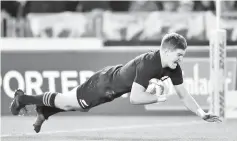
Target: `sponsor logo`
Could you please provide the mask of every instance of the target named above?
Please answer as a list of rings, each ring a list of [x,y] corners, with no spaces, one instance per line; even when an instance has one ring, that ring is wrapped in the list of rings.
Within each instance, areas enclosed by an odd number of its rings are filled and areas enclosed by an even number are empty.
[[[49,70],[41,71],[43,72],[33,70],[29,71],[25,71],[24,73],[14,70],[10,70],[3,75],[1,73],[0,80],[0,85],[2,89],[3,92],[7,95],[12,98],[14,97],[14,90],[18,88],[23,89],[26,93],[28,95],[37,94],[41,94],[46,91],[55,92],[57,91],[63,93],[67,93],[73,88],[83,83],[91,77],[94,73],[93,71],[80,71],[78,72],[74,70],[62,71],[53,71]]]
[[[219,79],[220,79],[222,83],[220,84],[221,86],[219,88],[219,104],[220,106],[219,110],[219,114],[221,117],[225,117],[225,85],[223,81],[223,78],[225,78],[225,41],[222,40],[219,44],[219,70],[218,70],[220,74],[218,75],[220,75]]]
[[[82,108],[85,108],[89,106],[84,99],[79,99],[80,105],[81,103]]]

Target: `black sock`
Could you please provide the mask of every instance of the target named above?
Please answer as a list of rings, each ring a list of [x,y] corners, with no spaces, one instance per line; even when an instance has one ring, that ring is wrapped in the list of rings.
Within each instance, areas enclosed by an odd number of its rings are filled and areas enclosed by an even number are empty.
[[[55,98],[57,93],[45,92],[44,94],[40,95],[23,95],[19,97],[20,104],[21,103],[27,105],[32,105],[34,104],[38,106],[46,106],[55,107],[54,102]]]
[[[64,112],[65,110],[53,107],[51,107],[43,106],[42,108],[42,112],[46,120],[47,119],[49,119],[47,118],[55,114],[60,112]]]

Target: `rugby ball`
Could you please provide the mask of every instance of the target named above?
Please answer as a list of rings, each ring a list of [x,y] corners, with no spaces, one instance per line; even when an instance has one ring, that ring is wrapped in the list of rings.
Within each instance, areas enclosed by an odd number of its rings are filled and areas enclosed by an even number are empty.
[[[149,84],[146,90],[147,93],[154,94],[158,96],[161,95],[163,95],[164,91],[164,85],[162,81],[158,79],[153,78],[153,80],[152,78],[149,82]]]

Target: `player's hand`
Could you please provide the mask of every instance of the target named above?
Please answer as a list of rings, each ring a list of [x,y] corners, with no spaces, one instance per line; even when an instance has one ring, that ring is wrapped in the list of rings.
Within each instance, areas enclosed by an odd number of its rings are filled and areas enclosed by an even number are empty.
[[[208,122],[215,122],[219,123],[223,121],[220,119],[221,118],[215,115],[210,114],[206,114],[203,118],[202,116],[203,120],[204,120]]]

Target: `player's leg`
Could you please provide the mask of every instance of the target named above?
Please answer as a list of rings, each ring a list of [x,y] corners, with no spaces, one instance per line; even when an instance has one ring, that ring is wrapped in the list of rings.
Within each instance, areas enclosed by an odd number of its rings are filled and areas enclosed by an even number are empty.
[[[76,110],[82,111],[83,110],[79,104],[78,102],[77,95],[77,88],[79,87],[75,87],[75,88],[70,91],[70,92],[62,94],[59,94],[55,97],[54,102],[54,106],[56,107],[67,111]]]
[[[60,112],[64,112],[66,110],[64,110],[57,108],[45,106],[36,106],[36,110],[37,116],[34,124],[33,124],[35,132],[38,133],[40,131],[41,127],[45,120],[46,120],[51,116],[55,114]]]
[[[15,92],[15,96],[13,101],[10,106],[12,114],[14,115],[18,115],[20,110],[26,106],[27,105],[47,106],[51,107],[55,107],[66,111],[75,110],[80,110],[81,108],[79,104],[78,105],[77,94],[77,87],[71,91],[67,93],[61,94],[63,93],[57,93],[47,92],[41,95],[25,95],[23,91],[22,90],[18,90]]]
[[[55,102],[55,107],[43,106],[36,106],[36,108],[37,116],[34,124],[33,124],[35,132],[38,133],[41,129],[41,127],[45,120],[46,120],[51,116],[57,113],[67,111],[72,111],[79,110],[81,109],[78,103],[77,98],[77,87],[76,87],[68,93],[63,94],[59,94],[55,97],[54,104]]]
[[[44,118],[47,119],[52,115],[57,114],[55,113],[66,111],[70,111],[81,110],[79,103],[78,105],[77,96],[77,87],[76,87],[68,93],[64,94],[59,94],[55,97],[54,102],[55,107],[43,106],[36,106],[36,112],[39,114],[43,114]]]

